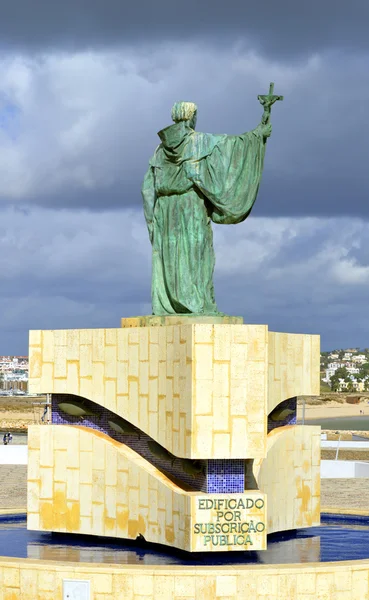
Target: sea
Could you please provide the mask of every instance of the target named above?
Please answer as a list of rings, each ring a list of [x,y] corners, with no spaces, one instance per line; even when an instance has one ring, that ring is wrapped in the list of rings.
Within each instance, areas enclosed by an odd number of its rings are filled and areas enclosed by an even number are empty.
[[[313,419],[305,420],[305,425],[320,425],[324,429],[339,431],[339,430],[358,431],[369,431],[369,415],[356,415],[358,416],[344,417],[336,417],[321,419]],[[302,424],[300,419],[297,424]]]

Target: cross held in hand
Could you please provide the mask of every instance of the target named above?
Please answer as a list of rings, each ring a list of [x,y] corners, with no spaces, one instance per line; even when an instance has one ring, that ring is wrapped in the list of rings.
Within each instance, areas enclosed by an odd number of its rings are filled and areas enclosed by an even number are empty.
[[[264,108],[264,112],[262,120],[264,124],[269,122],[271,107],[276,101],[282,101],[284,97],[277,95],[273,95],[274,87],[274,82],[270,82],[269,93],[266,95],[258,95],[258,99]]]

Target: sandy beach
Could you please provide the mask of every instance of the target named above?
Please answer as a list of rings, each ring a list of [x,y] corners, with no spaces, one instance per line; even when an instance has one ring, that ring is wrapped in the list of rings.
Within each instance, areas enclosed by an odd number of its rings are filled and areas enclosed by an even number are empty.
[[[322,419],[342,417],[360,416],[360,410],[366,415],[369,416],[369,405],[367,400],[358,404],[344,404],[332,401],[319,405],[310,405],[306,404],[305,409],[305,420],[314,419]],[[297,418],[302,419],[303,406],[298,404],[297,413]]]
[[[32,397],[20,396],[22,397],[0,397],[0,431],[10,430],[11,431],[26,431],[29,425],[40,423],[44,410],[44,404],[46,401],[46,396]]]

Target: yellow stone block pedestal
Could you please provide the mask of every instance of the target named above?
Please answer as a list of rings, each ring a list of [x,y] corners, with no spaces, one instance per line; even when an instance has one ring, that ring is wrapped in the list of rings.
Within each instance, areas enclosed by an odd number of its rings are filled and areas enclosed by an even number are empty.
[[[256,490],[249,490],[242,494],[206,494],[198,492],[187,492],[176,485],[157,469],[128,447],[95,430],[76,426],[53,425],[49,426],[30,426],[29,431],[28,512],[28,529],[42,531],[64,532],[133,539],[142,536],[148,541],[168,545],[191,552],[262,550],[266,548],[266,495]]]
[[[236,494],[209,494],[191,490],[178,480],[172,480],[145,458],[127,446],[96,430],[74,424],[33,427],[29,430],[28,528],[43,531],[61,531],[133,539],[141,534],[146,540],[190,551],[265,550],[267,533],[319,524],[319,488],[320,434],[317,428],[279,426],[268,434],[268,417],[279,404],[296,396],[319,394],[320,349],[319,336],[269,332],[267,325],[247,325],[238,317],[176,317],[123,318],[121,329],[30,331],[30,392],[72,396],[77,403],[85,399],[113,413],[138,429],[138,436],[145,434],[160,447],[155,451],[169,454],[175,459],[245,461],[245,490]],[[228,466],[228,477],[232,476],[232,464]]]

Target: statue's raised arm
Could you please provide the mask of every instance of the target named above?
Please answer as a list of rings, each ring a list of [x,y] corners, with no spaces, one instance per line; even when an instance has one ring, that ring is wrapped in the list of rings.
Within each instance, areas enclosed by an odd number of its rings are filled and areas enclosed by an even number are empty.
[[[256,199],[262,174],[266,140],[270,133],[270,108],[275,101],[283,98],[274,96],[272,86],[268,95],[258,97],[265,109],[261,124],[253,131],[237,136],[205,134],[196,132],[197,106],[190,102],[177,102],[172,109],[173,124],[159,132],[161,143],[151,160],[142,189],[145,215],[153,248],[152,273],[152,308],[155,315],[187,314],[198,315],[215,315],[219,314],[214,298],[213,275],[215,261],[211,221],[221,224],[233,224],[242,222],[250,213]]]
[[[264,109],[260,124],[255,128],[254,133],[260,135],[266,139],[271,136],[272,128],[270,121],[271,113],[271,106],[277,101],[283,101],[283,96],[273,94],[274,88],[274,83],[270,82],[269,93],[266,95],[259,95],[258,99]]]

